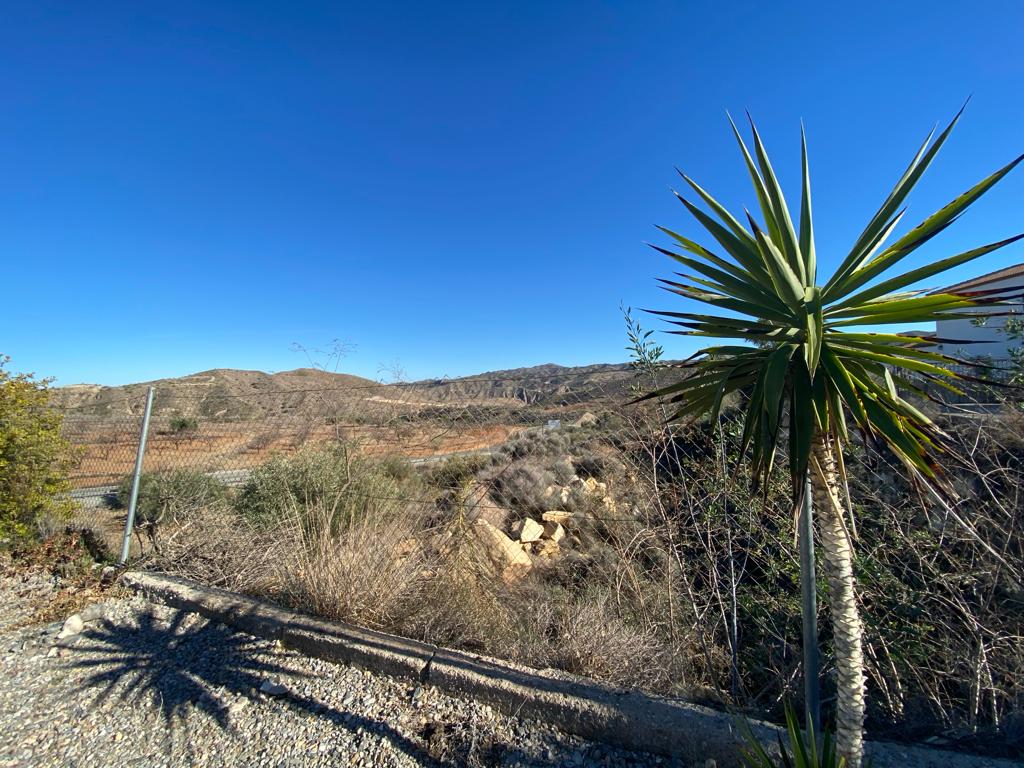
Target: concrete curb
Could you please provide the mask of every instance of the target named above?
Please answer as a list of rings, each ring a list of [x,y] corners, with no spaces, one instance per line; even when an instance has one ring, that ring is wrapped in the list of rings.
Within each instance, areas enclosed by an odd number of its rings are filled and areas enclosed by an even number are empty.
[[[677,757],[699,765],[711,757],[721,766],[739,766],[739,746],[743,743],[733,716],[693,704],[616,688],[588,679],[551,670],[536,670],[508,662],[444,648],[338,622],[326,621],[280,609],[265,602],[172,576],[130,571],[123,574],[120,582],[152,600],[217,621],[316,658],[355,665],[371,671],[421,681],[451,695],[467,697],[487,703],[503,713],[535,719],[584,738],[630,749]],[[939,750],[873,742],[867,747],[875,768],[918,766],[925,768],[1009,768],[1017,763],[1007,760],[980,758]],[[750,722],[755,733],[763,742],[774,743],[778,728],[764,723]]]

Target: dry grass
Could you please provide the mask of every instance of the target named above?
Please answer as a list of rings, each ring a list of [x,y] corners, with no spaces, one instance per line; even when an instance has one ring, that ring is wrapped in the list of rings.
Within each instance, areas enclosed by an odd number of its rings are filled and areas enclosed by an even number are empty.
[[[315,614],[349,621],[373,628],[393,628],[421,600],[428,561],[427,551],[418,535],[423,530],[414,508],[387,511],[392,514],[361,516],[339,531],[334,524],[336,510],[323,501],[299,510],[277,530],[283,544],[283,555],[274,567],[282,589],[282,595],[292,606]]]
[[[159,540],[159,549],[150,553],[141,565],[193,579],[209,585],[256,595],[275,595],[283,591],[278,570],[275,566],[286,554],[286,541],[248,523],[225,505],[190,509],[186,514],[181,511],[165,524],[163,534]]]

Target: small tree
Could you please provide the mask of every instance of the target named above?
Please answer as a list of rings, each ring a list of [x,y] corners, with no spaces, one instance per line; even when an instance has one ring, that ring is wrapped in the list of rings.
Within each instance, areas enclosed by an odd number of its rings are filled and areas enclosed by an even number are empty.
[[[182,440],[190,438],[198,431],[199,423],[196,418],[186,416],[177,410],[171,417],[169,423],[169,432],[174,441],[176,446],[180,444]]]
[[[198,420],[192,417],[188,417],[177,411],[170,419],[169,426],[171,432],[176,435],[181,435],[197,431],[199,425]]]
[[[72,501],[63,493],[68,490],[67,471],[73,459],[72,447],[61,435],[62,415],[51,407],[50,379],[36,379],[33,374],[13,374],[4,369],[10,357],[0,355],[0,537],[23,536],[30,533],[35,522],[43,515],[66,517],[71,513]]]

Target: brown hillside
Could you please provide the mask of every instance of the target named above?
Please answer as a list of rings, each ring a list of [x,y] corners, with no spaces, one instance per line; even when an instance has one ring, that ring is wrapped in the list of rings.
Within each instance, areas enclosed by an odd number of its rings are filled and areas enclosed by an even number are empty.
[[[232,421],[286,417],[303,414],[321,416],[368,407],[412,408],[484,405],[513,409],[528,405],[557,406],[590,402],[627,399],[636,374],[628,364],[604,364],[576,367],[549,365],[489,372],[455,379],[441,379],[388,385],[352,375],[307,368],[272,374],[256,371],[216,369],[180,377],[113,387],[77,385],[54,389],[57,404],[83,415],[108,420],[141,414],[148,385],[156,387],[154,414],[158,419],[179,412],[207,420]]]
[[[54,389],[57,404],[96,416],[116,418],[139,413],[144,403],[147,387],[151,385],[155,387],[154,413],[159,416],[177,412],[227,420],[270,416],[303,407],[320,392],[358,390],[370,393],[384,386],[370,380],[348,374],[327,372],[316,369],[305,368],[273,374],[257,371],[216,369],[179,377],[113,387],[93,385],[77,385]]]

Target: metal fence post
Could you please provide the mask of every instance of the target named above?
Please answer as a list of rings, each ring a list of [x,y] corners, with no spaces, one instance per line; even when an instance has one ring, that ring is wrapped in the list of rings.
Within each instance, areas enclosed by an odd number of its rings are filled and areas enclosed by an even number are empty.
[[[821,734],[820,709],[819,657],[817,624],[816,573],[813,534],[813,507],[809,477],[805,484],[799,520],[799,547],[801,578],[804,670],[805,715],[807,720],[805,727],[813,726],[816,735]]]
[[[124,565],[128,560],[130,545],[130,538],[133,530],[141,475],[152,407],[154,396],[154,387],[150,386],[148,390],[147,399],[141,428],[128,511],[125,526],[119,564]]]

